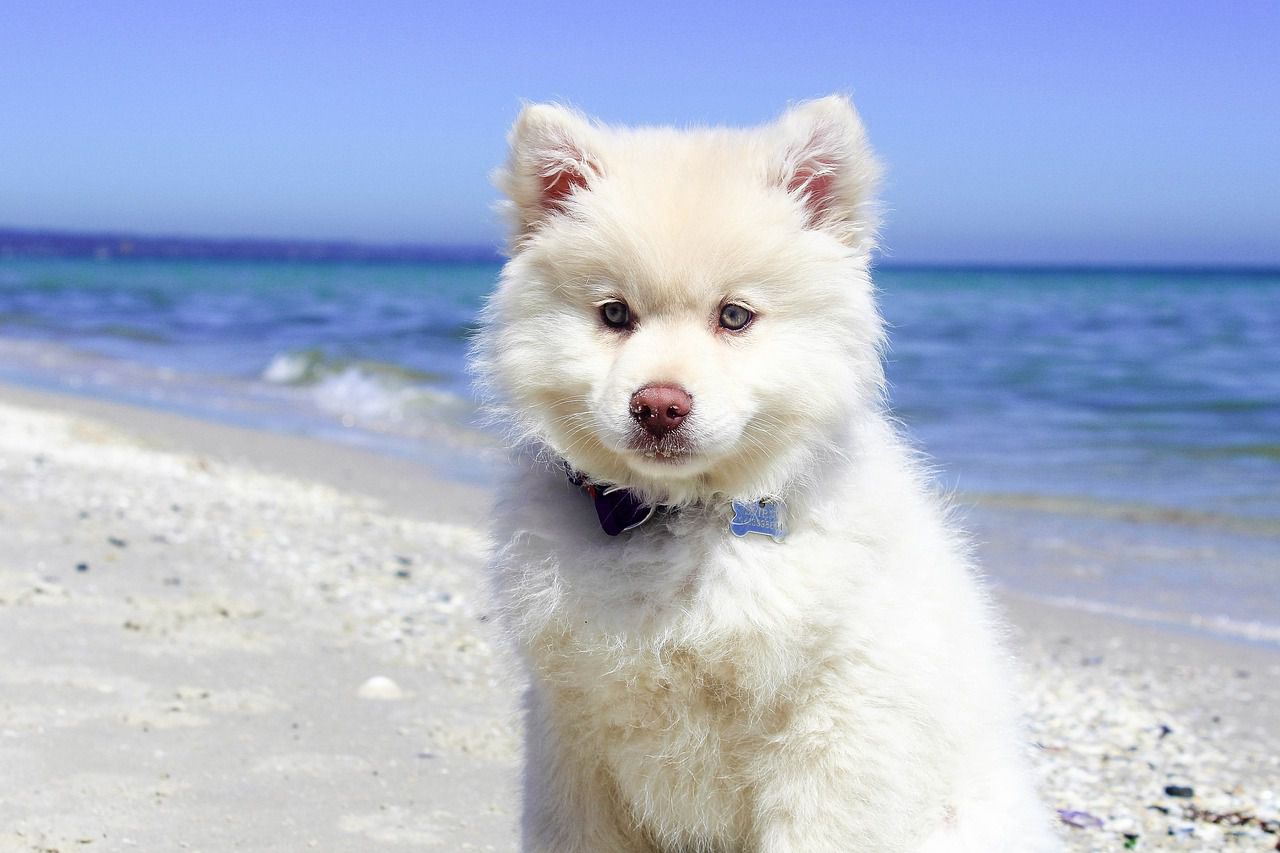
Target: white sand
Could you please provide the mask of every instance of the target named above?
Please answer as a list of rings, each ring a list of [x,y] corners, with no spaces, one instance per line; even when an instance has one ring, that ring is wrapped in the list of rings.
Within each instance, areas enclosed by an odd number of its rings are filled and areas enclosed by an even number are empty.
[[[483,491],[440,481],[415,465],[320,442],[224,427],[127,407],[0,386],[0,612],[0,851],[179,850],[514,850],[519,757],[514,685],[492,649],[481,584]],[[1030,678],[1034,735],[1043,746],[1052,806],[1087,814],[1063,830],[1073,850],[1122,850],[1126,832],[1137,835],[1137,849],[1272,849],[1279,837],[1280,770],[1275,751],[1280,659],[1271,651],[1171,635],[1010,598]],[[1219,825],[1212,816],[1238,810],[1243,826]],[[1170,784],[1193,786],[1192,799],[1165,795]]]
[[[478,618],[481,536],[472,528],[389,512],[383,502],[326,485],[263,474],[204,455],[156,451],[102,422],[0,405],[0,769],[0,850],[514,850],[513,787],[517,758],[510,689],[498,670]],[[394,681],[403,698],[362,698],[360,688],[376,675]]]

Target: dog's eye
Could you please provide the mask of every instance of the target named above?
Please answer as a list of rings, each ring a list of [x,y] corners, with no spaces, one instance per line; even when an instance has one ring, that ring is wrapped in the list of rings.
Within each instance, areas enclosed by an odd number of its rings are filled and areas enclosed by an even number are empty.
[[[602,319],[607,326],[617,329],[625,329],[631,325],[631,320],[629,308],[624,302],[615,300],[603,304],[600,309]]]
[[[719,319],[719,324],[722,328],[732,331],[737,331],[746,327],[752,320],[754,316],[750,310],[740,305],[729,303],[722,308]]]

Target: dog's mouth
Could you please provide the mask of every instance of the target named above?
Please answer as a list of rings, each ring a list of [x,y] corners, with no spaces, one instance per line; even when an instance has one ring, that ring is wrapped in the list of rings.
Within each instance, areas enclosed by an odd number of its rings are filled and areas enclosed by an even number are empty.
[[[643,460],[654,463],[674,466],[686,463],[695,458],[696,452],[692,444],[681,436],[674,434],[656,438],[644,432],[633,436],[630,442],[630,449]]]
[[[663,464],[676,465],[681,464],[690,460],[693,454],[688,451],[671,451],[667,450],[653,449],[654,450],[642,451],[643,458]]]

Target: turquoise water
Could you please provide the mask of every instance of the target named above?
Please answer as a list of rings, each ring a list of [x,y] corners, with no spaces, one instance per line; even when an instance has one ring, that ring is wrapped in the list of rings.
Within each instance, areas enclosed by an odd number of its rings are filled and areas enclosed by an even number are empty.
[[[880,270],[883,309],[892,329],[888,368],[896,413],[936,463],[944,486],[999,501],[1089,503],[1226,520],[1244,527],[1280,527],[1280,274],[920,270]],[[302,399],[351,428],[366,427],[385,435],[416,436],[447,407],[452,417],[467,421],[466,341],[481,301],[497,276],[497,264],[331,264],[0,259],[0,340],[51,343],[97,359],[90,372],[109,377],[107,393],[128,394],[149,381],[145,368],[175,371],[193,380],[217,380],[224,399],[242,394],[270,412],[273,391],[290,406]],[[41,371],[11,353],[6,368],[11,379]],[[156,400],[181,395],[181,382],[170,381]]]
[[[888,272],[880,277],[885,313],[895,327],[889,368],[897,410],[945,470],[943,479],[963,491],[1035,495],[1155,506],[1186,512],[1275,521],[1280,518],[1280,275],[1147,272],[921,272]]]
[[[466,335],[483,294],[492,284],[497,268],[488,264],[447,264],[435,265],[121,261],[0,259],[0,336],[57,341],[103,355],[250,380],[261,378],[275,357],[303,353],[312,359],[310,377],[355,359],[418,373],[457,394],[467,393],[462,374]]]

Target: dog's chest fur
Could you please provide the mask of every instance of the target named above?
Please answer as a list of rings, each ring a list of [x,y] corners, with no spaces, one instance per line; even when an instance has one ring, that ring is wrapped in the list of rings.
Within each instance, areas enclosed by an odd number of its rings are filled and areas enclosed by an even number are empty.
[[[824,650],[830,634],[812,584],[798,582],[803,542],[779,544],[760,536],[732,537],[722,513],[697,510],[604,545],[593,531],[546,540],[524,540],[522,555],[506,565],[521,573],[522,600],[510,602],[523,616],[525,646],[541,698],[555,720],[573,722],[566,730],[576,753],[599,757],[628,816],[654,837],[658,849],[741,849],[753,821],[752,792],[766,768],[758,759],[815,689],[814,672],[828,664]]]
[[[751,754],[778,722],[770,718],[783,712],[775,701],[759,696],[736,665],[727,660],[708,660],[704,650],[671,642],[635,653],[594,657],[592,667],[576,666],[581,676],[586,668],[594,670],[592,682],[563,687],[555,680],[549,682],[550,701],[558,705],[558,714],[579,721],[584,744],[602,759],[622,805],[631,818],[659,841],[706,845],[713,842],[728,849],[740,847],[750,825]],[[545,671],[554,680],[558,674],[554,667]]]

